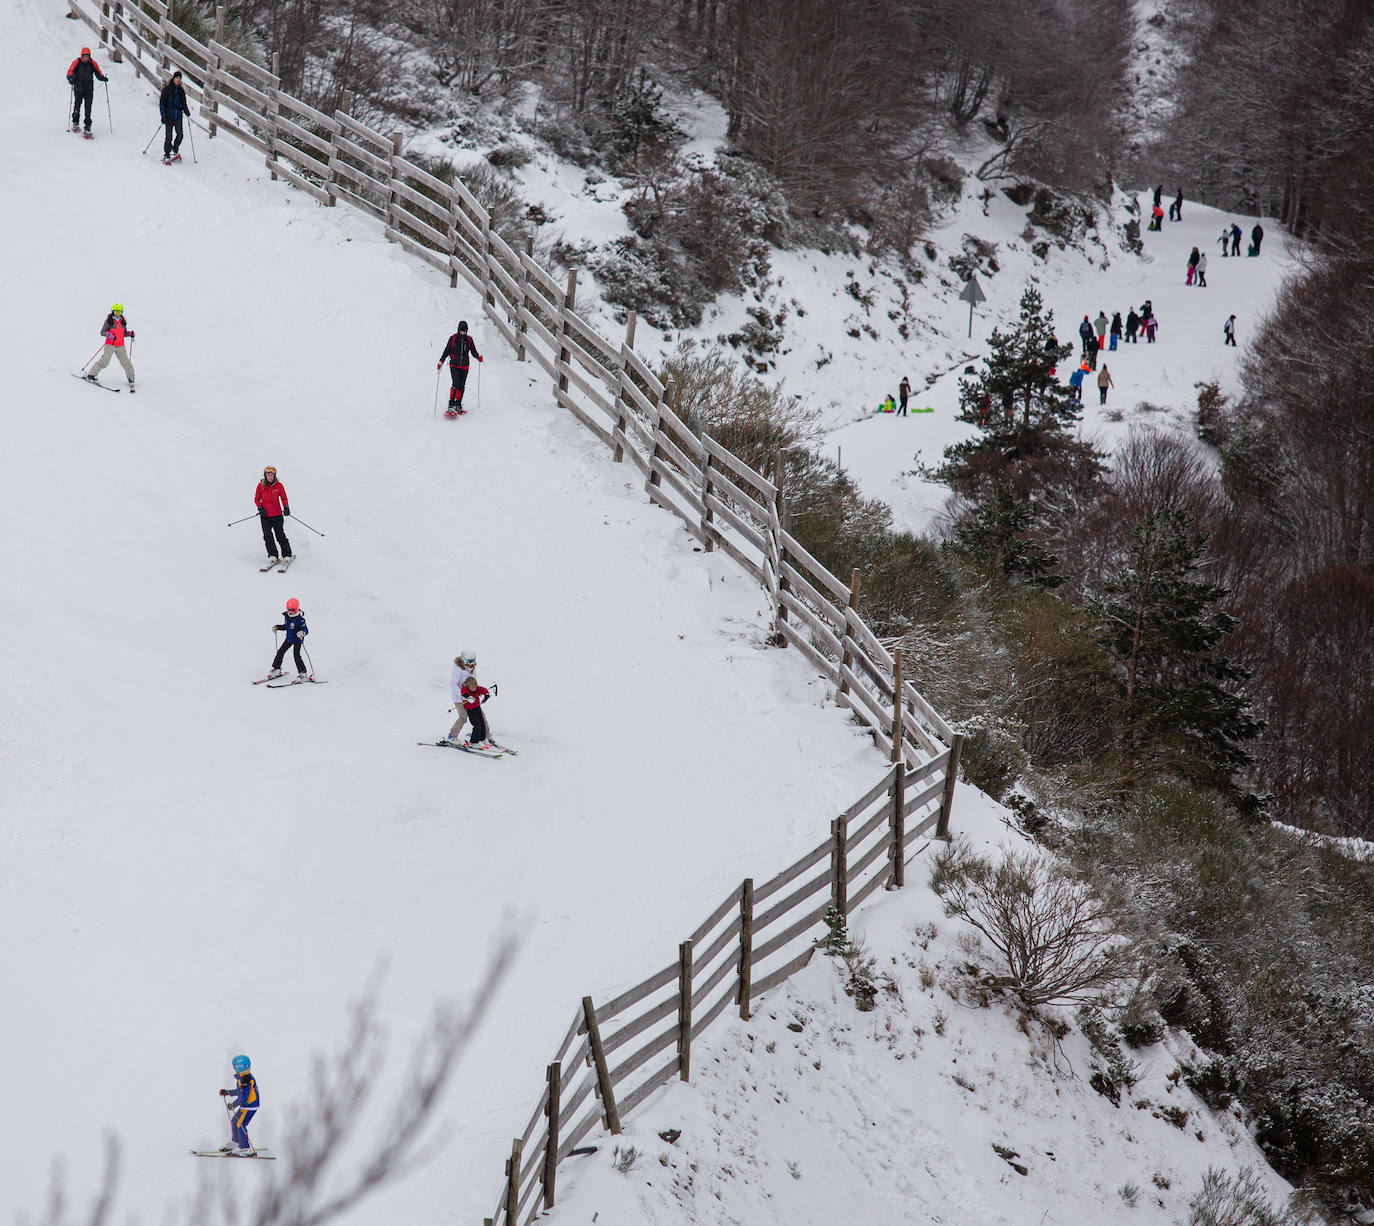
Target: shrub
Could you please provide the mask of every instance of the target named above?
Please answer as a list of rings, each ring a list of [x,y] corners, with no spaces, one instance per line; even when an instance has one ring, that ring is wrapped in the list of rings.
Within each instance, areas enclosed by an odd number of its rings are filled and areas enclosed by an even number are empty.
[[[1248,1168],[1235,1175],[1217,1168],[1208,1168],[1203,1177],[1200,1189],[1190,1201],[1187,1226],[1284,1226],[1293,1221],[1290,1215],[1274,1207],[1269,1200],[1257,1175]]]

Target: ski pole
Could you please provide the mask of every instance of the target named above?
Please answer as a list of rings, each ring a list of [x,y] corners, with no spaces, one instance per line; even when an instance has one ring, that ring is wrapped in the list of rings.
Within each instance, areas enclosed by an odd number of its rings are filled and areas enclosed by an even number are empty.
[[[246,516],[241,519],[229,522],[226,526],[232,527],[239,523],[245,522],[251,519],[259,518],[256,513],[251,515]]]
[[[479,362],[477,384],[477,408],[480,412],[481,406],[481,396],[482,374],[481,376],[482,363]]]
[[[188,112],[186,115],[186,130],[189,136],[193,155],[193,162],[198,164],[198,159],[195,152],[194,133],[194,126],[191,120]]]
[[[70,106],[69,110],[75,110],[77,105],[76,100],[75,86],[69,86],[69,96]],[[69,129],[75,126],[68,116],[64,125],[64,129]]]
[[[146,154],[147,150],[156,138],[163,125],[159,124],[149,141],[145,146],[141,153]]]
[[[104,346],[103,342],[102,344],[81,367],[81,370],[85,370],[90,364],[100,353]]]
[[[439,391],[439,387],[442,371],[442,363],[440,367],[436,368],[436,382],[434,394],[434,406],[432,416],[437,418],[437,400]]]
[[[322,537],[324,537],[326,534],[315,529],[311,526],[293,515],[291,518],[293,522],[305,527],[309,530]]]
[[[107,116],[109,124],[109,130],[111,134],[113,133],[112,114],[110,103],[108,85],[108,80],[105,83],[105,90],[107,98]]]

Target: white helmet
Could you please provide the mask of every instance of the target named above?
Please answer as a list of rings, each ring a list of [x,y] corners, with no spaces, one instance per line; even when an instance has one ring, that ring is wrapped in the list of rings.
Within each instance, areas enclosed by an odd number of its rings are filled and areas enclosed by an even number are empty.
[[[466,651],[459,652],[458,660],[464,665],[470,668],[476,665],[477,659],[474,652]]]

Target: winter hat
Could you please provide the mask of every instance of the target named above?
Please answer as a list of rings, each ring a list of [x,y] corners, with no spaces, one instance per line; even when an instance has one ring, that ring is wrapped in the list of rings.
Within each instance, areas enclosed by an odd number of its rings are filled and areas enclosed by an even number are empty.
[[[468,323],[464,320],[460,320],[457,331],[460,333],[466,333],[468,330]]]
[[[82,47],[80,55],[91,55],[91,49],[88,47]]]
[[[180,70],[173,72],[171,79],[173,82],[178,81],[182,78],[182,74]]]

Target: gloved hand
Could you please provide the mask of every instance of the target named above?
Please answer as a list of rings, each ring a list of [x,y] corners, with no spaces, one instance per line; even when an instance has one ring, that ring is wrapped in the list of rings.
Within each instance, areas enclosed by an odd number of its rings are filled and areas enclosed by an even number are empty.
[[[442,363],[442,359],[436,366],[436,370],[438,370],[442,369],[443,361]]]
[[[291,513],[289,507],[283,507],[283,513],[284,517],[290,517]]]
[[[484,357],[478,356],[478,362],[481,363],[484,361]]]
[[[107,340],[113,341],[115,337],[115,332],[112,330],[105,334]]]
[[[224,1089],[220,1089],[218,1092],[221,1097],[227,1097],[234,1092],[229,1090]]]
[[[136,333],[131,330],[126,332],[127,336],[132,339],[136,336]]]

